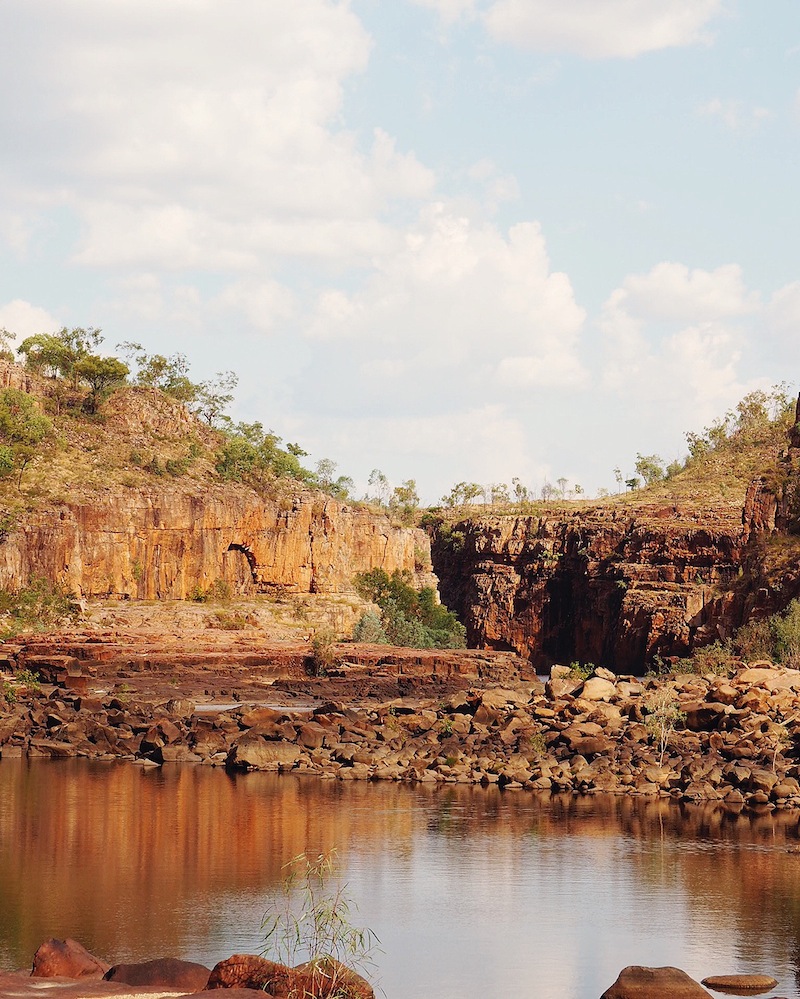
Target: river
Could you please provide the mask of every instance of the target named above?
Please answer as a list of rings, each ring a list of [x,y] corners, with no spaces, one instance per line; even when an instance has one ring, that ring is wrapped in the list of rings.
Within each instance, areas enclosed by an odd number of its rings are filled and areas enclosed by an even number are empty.
[[[47,936],[73,937],[110,962],[177,956],[211,965],[233,953],[262,951],[261,920],[284,875],[283,865],[297,854],[337,851],[348,894],[359,906],[353,922],[370,927],[380,937],[379,983],[388,999],[475,999],[506,995],[535,999],[597,999],[626,964],[677,965],[697,979],[714,973],[769,973],[780,980],[774,995],[800,999],[800,854],[789,851],[799,843],[798,814],[736,815],[714,808],[632,797],[547,797],[457,785],[413,786],[334,781],[265,774],[234,776],[210,768],[186,765],[149,769],[122,763],[7,760],[0,762],[0,968],[27,967],[38,944]]]

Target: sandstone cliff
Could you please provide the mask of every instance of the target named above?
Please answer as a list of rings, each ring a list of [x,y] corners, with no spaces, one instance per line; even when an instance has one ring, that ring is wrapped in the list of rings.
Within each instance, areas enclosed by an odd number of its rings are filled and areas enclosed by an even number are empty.
[[[53,422],[53,430],[30,465],[18,490],[16,477],[0,481],[0,587],[17,590],[37,576],[60,583],[83,598],[183,599],[223,581],[237,594],[276,591],[329,594],[352,591],[353,574],[377,567],[411,572],[417,585],[438,585],[431,572],[430,541],[425,531],[394,525],[388,516],[356,504],[343,503],[285,476],[254,490],[242,484],[221,482],[215,468],[215,454],[224,438],[178,403],[153,388],[126,387],[106,400],[98,417],[84,415],[64,381],[39,377],[0,357],[0,388],[15,388],[33,395]]]
[[[266,499],[241,486],[177,484],[158,488],[113,489],[76,502],[64,502],[29,514],[10,530],[0,545],[0,586],[17,588],[36,576],[56,580],[83,597],[112,596],[143,599],[185,599],[198,589],[205,590],[217,581],[227,582],[236,593],[285,589],[292,592],[333,593],[351,590],[354,573],[376,567],[406,570],[416,575],[418,585],[436,585],[436,579],[424,568],[430,565],[429,538],[423,530],[393,526],[388,517],[330,499],[319,492],[299,491],[282,498]]]
[[[583,506],[530,517],[489,516],[466,519],[435,533],[433,555],[444,602],[457,611],[466,626],[469,646],[513,651],[539,665],[576,660],[599,663],[624,672],[639,672],[655,656],[681,656],[702,645],[727,636],[747,620],[783,609],[800,591],[800,543],[789,534],[798,530],[800,485],[800,429],[796,424],[776,475],[755,480],[739,504],[718,502],[711,506],[695,503]]]

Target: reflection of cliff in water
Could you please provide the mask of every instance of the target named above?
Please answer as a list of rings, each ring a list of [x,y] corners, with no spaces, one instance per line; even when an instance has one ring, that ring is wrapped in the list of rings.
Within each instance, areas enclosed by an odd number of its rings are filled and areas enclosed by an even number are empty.
[[[727,939],[734,933],[769,968],[777,950],[798,955],[800,920],[800,857],[786,851],[798,838],[798,816],[790,813],[736,814],[706,805],[678,805],[663,799],[602,796],[533,796],[465,786],[372,785],[260,774],[234,778],[208,768],[186,766],[147,771],[128,765],[8,761],[0,765],[0,966],[26,965],[39,942],[48,935],[76,937],[101,956],[143,958],[169,953],[213,962],[221,957],[213,941],[236,939],[239,949],[256,949],[264,900],[282,876],[281,865],[304,849],[313,854],[337,847],[344,864],[361,872],[366,883],[387,884],[394,878],[413,879],[420,866],[431,865],[448,850],[464,865],[506,864],[510,870],[541,863],[545,879],[571,881],[571,862],[587,862],[625,906],[628,892],[679,893],[684,918]],[[196,941],[212,941],[203,952]]]

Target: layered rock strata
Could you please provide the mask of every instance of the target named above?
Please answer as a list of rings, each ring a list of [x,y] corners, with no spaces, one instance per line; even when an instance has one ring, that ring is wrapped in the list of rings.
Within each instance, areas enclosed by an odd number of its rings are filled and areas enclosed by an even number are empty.
[[[67,502],[34,513],[7,532],[0,544],[0,587],[18,589],[37,577],[55,581],[84,598],[185,599],[222,581],[235,593],[286,591],[304,593],[352,592],[353,574],[374,568],[411,573],[418,585],[437,585],[430,571],[430,541],[425,531],[393,525],[389,517],[336,501],[318,492],[300,492],[280,498],[264,498],[243,487],[217,485],[206,488],[177,485],[155,489],[121,489],[78,502]]]
[[[755,479],[741,504],[627,503],[555,509],[552,515],[474,517],[437,529],[432,552],[444,602],[458,612],[466,627],[471,647],[512,650],[541,668],[563,661],[599,662],[619,672],[641,672],[655,656],[679,657],[715,640],[728,638],[745,621],[781,610],[800,593],[800,472],[800,399],[788,449],[774,476]],[[785,562],[772,575],[767,566],[780,546]]]

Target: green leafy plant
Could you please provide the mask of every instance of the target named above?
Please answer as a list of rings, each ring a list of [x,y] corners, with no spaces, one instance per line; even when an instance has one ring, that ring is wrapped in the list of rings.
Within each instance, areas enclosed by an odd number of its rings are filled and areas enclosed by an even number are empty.
[[[4,681],[2,688],[2,694],[5,701],[9,704],[14,704],[17,700],[17,692],[13,685],[7,681]]]
[[[357,907],[347,894],[347,886],[338,876],[336,850],[313,857],[301,852],[283,868],[287,872],[278,895],[262,921],[265,944],[262,955],[290,967],[306,961],[311,964],[312,988],[304,992],[304,996],[324,995],[338,999],[349,999],[357,994],[344,971],[350,968],[369,980],[375,971],[374,955],[379,948],[379,941],[372,929],[354,926],[353,914]],[[298,992],[289,999],[303,999]]]
[[[577,679],[585,681],[591,677],[595,670],[595,664],[591,663],[582,663],[574,660],[569,667],[571,676]]]
[[[34,692],[38,692],[41,688],[41,684],[39,674],[35,671],[25,668],[19,668],[15,674],[15,680],[18,685]]]
[[[354,584],[359,595],[375,603],[381,610],[380,623],[389,643],[399,646],[418,648],[464,648],[466,632],[454,613],[438,602],[435,591],[427,586],[418,591],[410,584],[410,575],[397,570],[390,575],[384,569],[375,569],[355,575]]]
[[[73,595],[63,588],[44,579],[37,578],[32,580],[28,586],[16,591],[0,588],[0,638],[8,638],[25,631],[42,632],[62,622],[75,619],[79,616],[80,608]]]

